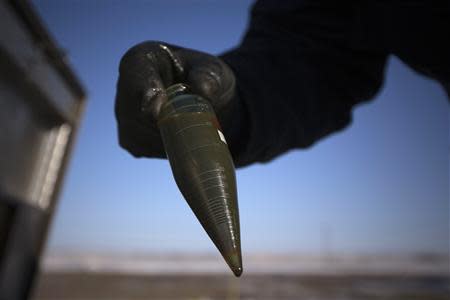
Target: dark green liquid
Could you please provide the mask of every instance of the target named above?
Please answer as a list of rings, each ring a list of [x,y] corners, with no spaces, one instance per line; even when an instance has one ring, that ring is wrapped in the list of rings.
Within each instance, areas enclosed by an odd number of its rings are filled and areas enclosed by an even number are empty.
[[[194,112],[196,98],[192,97],[193,103],[184,104],[180,108],[189,111],[177,113],[175,109],[162,118],[158,124],[164,144],[176,182],[182,194],[206,231],[234,272],[238,275],[242,272],[241,259],[239,217],[234,166],[228,147],[221,132],[214,112],[205,110],[202,102],[199,112]]]

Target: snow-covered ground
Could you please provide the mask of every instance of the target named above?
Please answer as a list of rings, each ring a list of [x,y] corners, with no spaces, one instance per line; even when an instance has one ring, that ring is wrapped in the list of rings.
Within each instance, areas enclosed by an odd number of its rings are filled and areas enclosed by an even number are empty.
[[[243,254],[244,272],[248,274],[301,274],[346,275],[368,274],[395,275],[438,275],[449,276],[449,257],[444,255],[338,255],[330,256],[290,254]],[[42,270],[52,272],[77,272],[81,271],[144,274],[184,274],[207,273],[226,273],[230,272],[224,260],[218,255],[182,254],[133,254],[77,253],[58,252],[45,254],[41,262]]]

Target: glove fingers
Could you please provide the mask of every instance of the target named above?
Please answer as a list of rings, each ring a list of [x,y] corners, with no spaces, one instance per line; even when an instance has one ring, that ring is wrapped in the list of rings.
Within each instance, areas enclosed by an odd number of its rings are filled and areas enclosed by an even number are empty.
[[[155,77],[159,75],[153,75],[150,79],[139,81],[140,77],[131,82],[129,77],[120,78],[118,84],[115,110],[119,132],[119,142],[121,146],[137,157],[143,156],[144,154],[158,157],[165,152],[161,147],[162,143],[156,123],[155,115],[153,112],[157,110],[165,95],[161,80]]]
[[[120,145],[135,156],[164,157],[165,155],[157,124],[157,118],[161,106],[167,98],[165,89],[175,83],[188,83],[194,92],[210,100],[217,113],[228,105],[234,94],[235,80],[231,69],[217,57],[204,53],[154,41],[139,44],[131,48],[123,57],[120,63],[116,99],[115,111],[118,124],[119,138]]]
[[[232,97],[234,92],[235,82],[234,76],[230,68],[218,58],[213,56],[204,57],[204,55],[201,60],[197,61],[195,64],[191,64],[187,71],[186,80],[194,92],[210,100],[216,110],[220,110],[228,104]]]
[[[164,154],[162,147],[162,143],[156,123],[156,116],[162,103],[166,98],[164,81],[171,80],[170,66],[163,68],[164,65],[169,65],[171,62],[155,42],[140,44],[130,49],[123,57],[120,64],[115,109],[116,116],[119,128],[119,144],[135,156],[149,155],[159,157]],[[165,71],[163,79],[159,71],[162,67]]]
[[[119,122],[118,131],[119,143],[121,147],[125,149],[136,157],[155,157],[164,158],[165,154],[160,135],[156,128],[149,128],[144,126],[132,119],[123,119]]]

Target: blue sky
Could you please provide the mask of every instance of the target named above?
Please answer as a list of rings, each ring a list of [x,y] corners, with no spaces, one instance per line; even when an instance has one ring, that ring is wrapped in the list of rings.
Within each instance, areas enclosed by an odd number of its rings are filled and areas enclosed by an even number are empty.
[[[449,118],[449,107],[444,92],[437,83],[416,74],[395,58],[391,58],[387,67],[385,86],[374,101],[354,109],[354,123],[346,130],[326,139],[307,151],[292,151],[268,164],[258,164],[237,171],[243,252],[301,252],[315,252],[324,248],[324,238],[332,252],[448,252],[449,238]],[[52,227],[48,250],[62,249],[104,251],[191,252],[216,252],[215,248],[184,201],[175,184],[167,161],[152,159],[135,159],[118,146],[113,108],[120,56],[132,45],[145,40],[159,40],[216,54],[237,45],[247,25],[250,1],[77,1],[35,0],[35,5],[59,45],[66,50],[71,64],[87,90],[89,98],[75,149]]]

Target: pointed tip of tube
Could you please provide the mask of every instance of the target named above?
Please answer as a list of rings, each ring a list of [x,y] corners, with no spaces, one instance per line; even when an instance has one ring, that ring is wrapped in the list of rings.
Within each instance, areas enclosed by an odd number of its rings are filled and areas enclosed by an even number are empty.
[[[236,277],[240,277],[243,271],[243,270],[242,266],[238,266],[240,267],[234,268],[232,270],[233,272]]]
[[[243,271],[242,263],[241,254],[236,252],[232,254],[225,257],[225,259],[230,268],[233,272],[236,277],[240,277]]]

